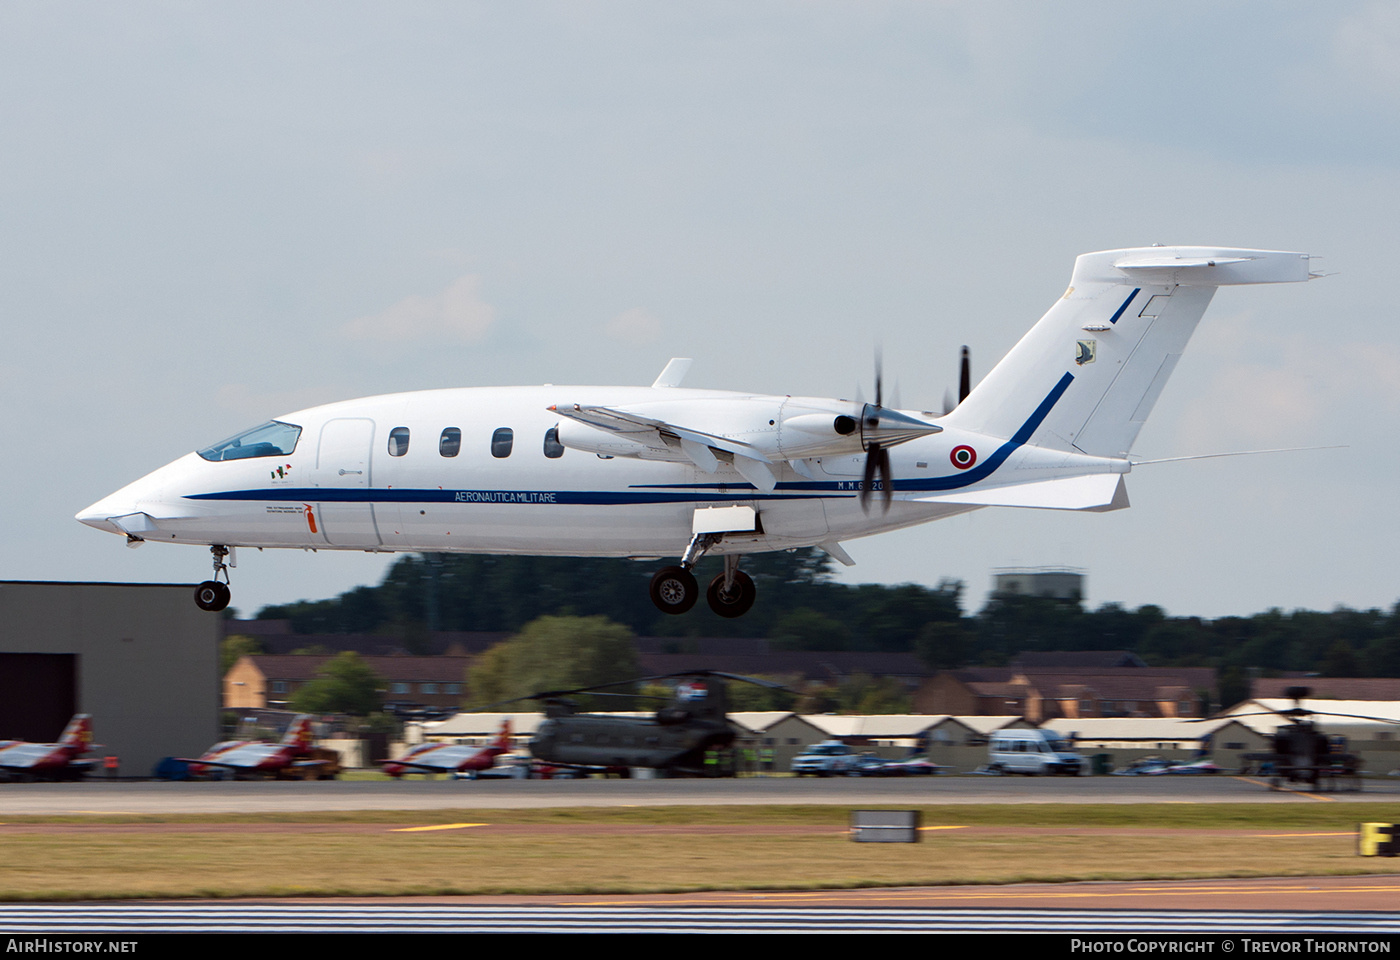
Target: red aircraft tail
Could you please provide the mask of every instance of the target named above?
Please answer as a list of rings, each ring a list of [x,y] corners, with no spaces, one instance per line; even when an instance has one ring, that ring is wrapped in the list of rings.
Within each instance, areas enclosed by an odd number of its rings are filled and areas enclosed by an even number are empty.
[[[312,717],[304,714],[296,717],[289,726],[280,743],[294,746],[301,750],[309,750],[313,744]]]
[[[60,746],[70,748],[72,753],[76,755],[86,752],[92,742],[92,717],[87,714],[77,714],[72,717],[62,733],[59,742]]]
[[[502,752],[508,752],[511,748],[511,737],[512,733],[511,722],[509,718],[503,720],[501,728],[495,741],[491,746],[495,749]]]

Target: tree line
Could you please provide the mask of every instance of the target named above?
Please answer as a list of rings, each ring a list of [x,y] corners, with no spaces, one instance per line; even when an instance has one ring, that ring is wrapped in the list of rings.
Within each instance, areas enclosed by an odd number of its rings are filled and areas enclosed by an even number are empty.
[[[604,616],[640,635],[675,637],[681,649],[686,636],[766,637],[774,649],[912,652],[934,669],[1004,665],[1020,651],[1130,650],[1153,666],[1209,666],[1221,671],[1222,684],[1242,685],[1247,670],[1316,672],[1326,676],[1400,676],[1400,602],[1388,610],[1281,611],[1218,618],[1172,617],[1150,603],[1133,610],[1112,602],[1090,610],[1080,600],[994,594],[979,612],[963,611],[963,583],[947,579],[936,586],[841,584],[831,578],[830,558],[817,549],[746,556],[743,567],[758,584],[760,601],[746,617],[727,621],[700,605],[682,618],[662,615],[649,603],[647,587],[654,565],[624,560],[434,554],[404,556],[394,564],[377,587],[360,587],[332,599],[265,607],[259,619],[287,619],[298,634],[393,633],[411,650],[435,630],[516,632],[541,616]],[[702,584],[722,570],[719,559],[705,559],[695,573]]]

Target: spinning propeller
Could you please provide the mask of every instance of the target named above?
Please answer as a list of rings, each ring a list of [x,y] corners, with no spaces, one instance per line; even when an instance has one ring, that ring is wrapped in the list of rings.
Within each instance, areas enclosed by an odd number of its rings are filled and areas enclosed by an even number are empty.
[[[875,360],[875,402],[863,404],[859,424],[862,445],[867,453],[859,497],[862,506],[868,513],[870,496],[878,478],[883,499],[883,509],[888,512],[894,485],[888,449],[897,444],[941,431],[941,427],[883,406],[883,378],[881,357],[878,351]]]
[[[961,352],[959,392],[957,402],[954,402],[950,393],[945,390],[942,414],[946,416],[950,412],[967,397],[971,390],[970,377],[970,363],[968,346],[964,345]]]

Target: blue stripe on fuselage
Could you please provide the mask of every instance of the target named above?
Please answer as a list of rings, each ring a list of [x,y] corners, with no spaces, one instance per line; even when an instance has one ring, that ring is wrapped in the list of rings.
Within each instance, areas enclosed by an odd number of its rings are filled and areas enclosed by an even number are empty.
[[[627,491],[558,491],[352,488],[286,487],[189,495],[185,499],[219,501],[429,503],[477,503],[591,505],[629,505],[704,502],[799,500],[842,495],[857,496],[860,480],[779,482],[777,492],[762,495],[749,483],[669,484],[637,485]],[[1027,443],[1075,378],[1067,371],[1015,434],[977,465],[954,475],[924,479],[894,481],[894,490],[915,492],[958,489],[979,482],[994,473],[1016,449]]]

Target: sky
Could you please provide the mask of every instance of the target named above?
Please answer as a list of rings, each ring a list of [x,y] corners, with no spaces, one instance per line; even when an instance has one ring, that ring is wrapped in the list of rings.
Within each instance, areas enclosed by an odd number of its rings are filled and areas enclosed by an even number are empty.
[[[876,347],[905,407],[937,408],[967,343],[976,381],[1056,301],[1080,252],[1162,242],[1307,251],[1327,277],[1305,284],[1221,289],[1133,450],[1142,459],[1280,447],[1344,445],[1343,449],[1141,466],[1127,479],[1133,509],[1106,514],[994,509],[845,544],[858,565],[839,574],[849,582],[966,582],[966,608],[976,611],[1000,566],[1071,566],[1087,574],[1087,603],[1158,604],[1174,615],[1247,615],[1269,608],[1389,607],[1398,600],[1400,333],[1390,282],[1400,259],[1400,6],[1391,3],[849,2],[306,2],[61,4],[0,0],[0,438],[6,454],[0,579],[197,582],[211,569],[204,547],[147,544],[137,551],[72,519],[78,510],[174,458],[280,414],[323,402],[410,389],[524,383],[649,384],[671,356],[695,358],[686,386],[823,396],[871,395]],[[381,578],[392,557],[244,550],[233,574],[234,606],[249,616],[265,604],[326,597]]]

